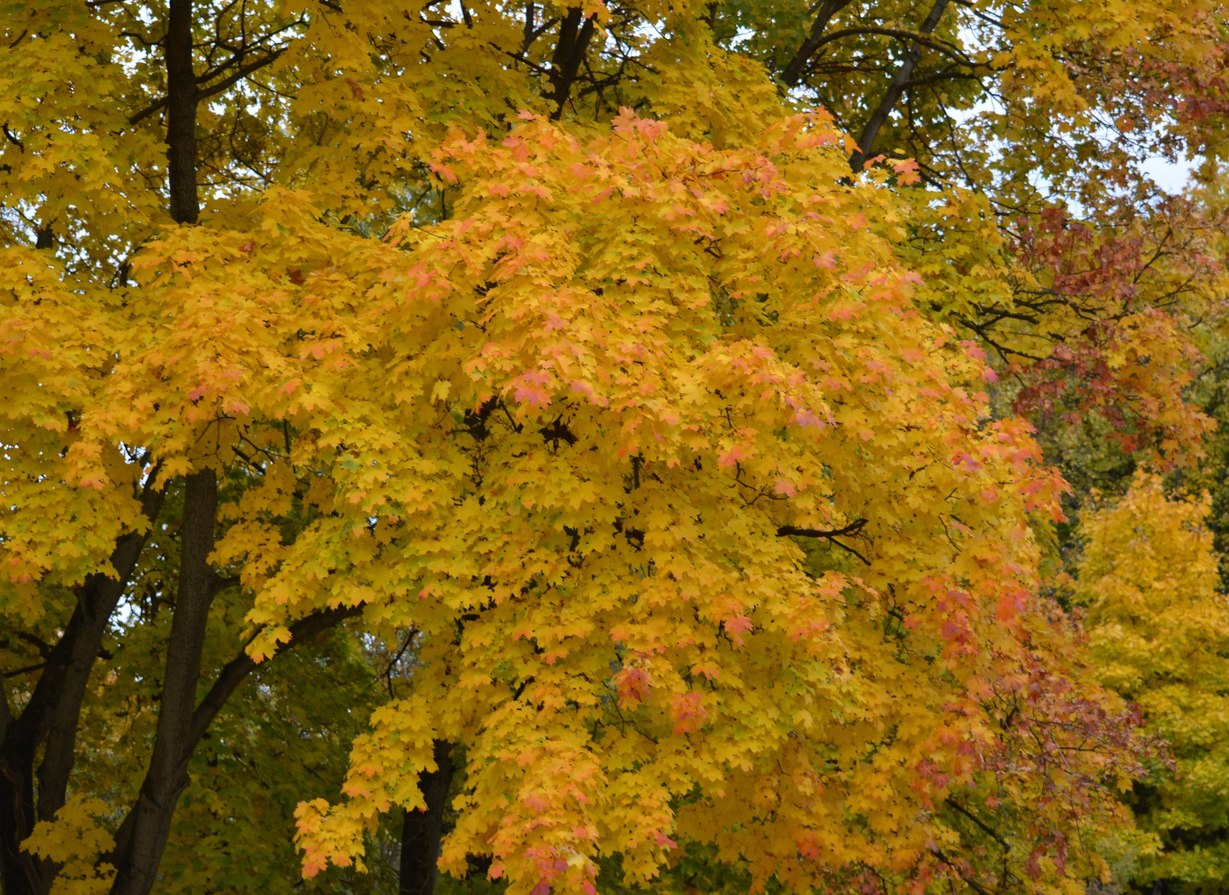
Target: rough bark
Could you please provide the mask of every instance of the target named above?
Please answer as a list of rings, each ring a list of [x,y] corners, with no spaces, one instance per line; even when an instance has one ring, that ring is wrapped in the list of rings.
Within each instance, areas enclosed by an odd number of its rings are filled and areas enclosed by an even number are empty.
[[[164,56],[168,79],[167,102],[167,137],[169,172],[169,200],[171,216],[179,223],[195,224],[199,215],[199,196],[196,178],[197,148],[196,143],[197,85],[193,65],[193,0],[171,0],[170,4]]]
[[[209,607],[215,592],[215,576],[207,561],[215,542],[218,487],[215,471],[206,468],[186,478],[179,577],[154,746],[149,770],[132,812],[132,831],[126,850],[115,853],[117,873],[111,892],[126,895],[146,895],[151,891],[169,834],[174,805],[188,782],[185,743],[190,733]],[[196,175],[197,153],[196,142],[197,86],[193,63],[193,0],[170,0],[164,55],[167,78],[167,137],[169,210],[173,219],[180,224],[194,224],[199,216],[199,195]]]
[[[596,21],[594,16],[585,17],[580,7],[571,7],[561,21],[559,36],[552,58],[550,72],[552,88],[551,98],[556,107],[551,117],[556,121],[561,118],[589,44],[595,31]]]

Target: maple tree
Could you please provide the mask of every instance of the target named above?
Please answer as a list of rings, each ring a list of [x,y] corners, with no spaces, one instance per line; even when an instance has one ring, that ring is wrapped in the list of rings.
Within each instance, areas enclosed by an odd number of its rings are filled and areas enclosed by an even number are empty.
[[[1222,646],[1229,637],[1229,609],[1217,589],[1216,558],[1205,520],[1210,506],[1207,496],[1183,499],[1167,497],[1158,476],[1140,474],[1120,501],[1092,512],[1084,523],[1086,541],[1077,591],[1089,602],[1089,627],[1097,674],[1106,684],[1141,706],[1152,732],[1163,738],[1173,751],[1173,766],[1158,765],[1133,798],[1143,828],[1158,837],[1160,848],[1142,846],[1134,878],[1143,886],[1165,886],[1167,891],[1201,891],[1224,878],[1227,856],[1224,835],[1226,820],[1219,794],[1229,771],[1224,752],[1227,668]]]
[[[1145,399],[1120,435],[1181,463],[1208,427],[1164,370],[1195,355],[1165,296],[1208,295],[1216,273],[1192,224],[1169,210],[1141,222],[1109,217],[1116,185],[1139,182],[1142,153],[1187,144],[1219,159],[1221,13],[1216,3],[1009,7],[988,3],[582,5],[171,1],[167,10],[120,0],[4,6],[0,164],[5,261],[1,505],[0,871],[6,893],[199,891],[272,843],[294,801],[303,872],[346,885],[387,814],[404,808],[400,888],[429,889],[436,866],[461,877],[477,857],[514,892],[588,891],[614,880],[647,885],[692,850],[750,880],[797,890],[926,891],[957,882],[975,890],[1076,891],[1105,871],[1096,838],[1122,819],[1106,783],[1131,777],[1140,748],[1119,702],[1095,686],[1068,620],[1043,592],[1062,483],[1021,419],[993,411],[986,392],[1010,363],[1039,361],[1025,406],[1066,358],[1052,347],[1085,338],[1111,360],[1074,371],[1102,409],[1111,378]],[[1152,291],[1130,292],[1077,268],[1142,258],[1157,219],[1182,231],[1133,269]],[[1103,216],[1088,235],[1047,211],[1031,169]],[[270,784],[272,744],[286,776],[255,800],[240,773]],[[1180,105],[1168,121],[1135,101],[1171,93]],[[363,683],[377,667],[390,685],[385,698]],[[177,830],[212,836],[203,856]],[[997,216],[1010,207],[1028,226],[1013,232]]]

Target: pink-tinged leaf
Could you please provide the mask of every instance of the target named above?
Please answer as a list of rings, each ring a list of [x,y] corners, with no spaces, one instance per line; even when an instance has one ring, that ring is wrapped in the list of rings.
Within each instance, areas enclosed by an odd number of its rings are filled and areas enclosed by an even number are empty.
[[[303,860],[301,870],[302,878],[309,879],[313,878],[326,868],[327,863],[315,853],[309,851]]]
[[[1028,603],[1029,593],[1025,590],[1017,588],[1001,594],[998,599],[996,609],[996,619],[1000,622],[1007,622],[1016,617],[1026,609]]]
[[[443,181],[450,184],[454,184],[458,182],[458,176],[453,168],[444,164],[436,163],[431,165],[432,171]]]
[[[707,712],[704,706],[702,694],[696,692],[692,692],[677,697],[673,700],[671,708],[672,716],[674,721],[673,734],[677,736],[699,731],[707,718]]]
[[[747,459],[748,454],[741,446],[735,445],[734,447],[720,455],[717,461],[719,467],[728,469],[734,467],[739,461]]]
[[[517,402],[543,408],[551,402],[551,375],[541,370],[529,370],[516,377],[512,384],[514,398]]]
[[[777,478],[774,483],[774,491],[778,496],[789,497],[794,497],[797,492],[797,486],[792,482],[783,478]]]
[[[517,402],[538,407],[544,407],[550,403],[550,396],[544,391],[535,387],[525,385],[519,387],[514,390],[514,397]]]
[[[920,181],[919,167],[916,161],[909,159],[901,160],[889,160],[889,164],[894,168],[899,183],[903,185],[913,185]]]
[[[83,477],[78,483],[79,487],[85,489],[101,491],[106,490],[107,484],[107,479],[101,472]]]
[[[647,698],[650,692],[650,678],[645,670],[637,667],[625,667],[616,674],[615,681],[620,703],[629,706],[634,706]]]
[[[954,455],[952,459],[953,464],[957,466],[962,466],[971,471],[980,471],[984,466],[968,453],[962,451]]]
[[[737,648],[743,647],[745,640],[744,635],[752,630],[754,626],[750,618],[744,615],[739,615],[723,621],[722,625],[733,644]]]
[[[964,340],[960,343],[968,355],[980,361],[984,362],[987,357],[985,350],[976,342],[972,340]]]
[[[656,845],[663,848],[670,849],[674,849],[678,847],[676,841],[671,838],[660,830],[654,832],[654,840]]]

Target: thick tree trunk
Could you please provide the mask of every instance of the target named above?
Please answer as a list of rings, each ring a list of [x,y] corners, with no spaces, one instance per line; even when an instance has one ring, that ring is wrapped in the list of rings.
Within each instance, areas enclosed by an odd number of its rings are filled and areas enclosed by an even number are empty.
[[[79,590],[77,606],[63,635],[51,652],[30,700],[22,714],[7,727],[0,763],[0,798],[5,810],[5,823],[0,839],[2,877],[6,894],[46,892],[55,869],[19,849],[22,841],[30,835],[37,820],[51,820],[63,803],[75,752],[77,724],[88,678],[122,587],[121,583],[93,575]],[[35,759],[41,744],[44,756],[38,771],[37,802],[35,796]]]
[[[559,35],[552,58],[550,70],[551,100],[555,105],[552,120],[560,120],[571,95],[572,87],[596,28],[596,18],[592,15],[586,17],[579,6],[569,9],[561,21]]]
[[[201,660],[209,611],[218,580],[207,560],[214,547],[218,496],[217,474],[208,467],[186,478],[177,596],[171,627],[154,747],[149,768],[137,800],[119,834],[114,858],[117,869],[112,895],[149,895],[169,836],[175,804],[188,782],[187,769]],[[198,93],[193,63],[193,0],[170,0],[164,55],[167,77],[167,139],[169,171],[169,208],[173,219],[180,224],[194,224],[199,217],[199,196],[196,175],[196,121]]]
[[[10,756],[6,755],[0,758],[0,808],[3,827],[0,831],[0,890],[6,895],[41,895],[47,888],[37,861],[19,851],[19,844],[29,833],[33,811],[32,773],[21,774]]]
[[[165,48],[165,63],[168,77],[167,130],[170,211],[174,220],[180,223],[195,223],[199,215],[199,198],[196,176],[197,151],[196,142],[197,85],[193,65],[193,13],[192,0],[171,0]]]
[[[112,891],[116,895],[149,895],[169,835],[174,806],[188,782],[187,771],[201,661],[210,605],[216,589],[216,576],[207,562],[215,542],[218,485],[214,470],[206,469],[190,475],[186,481],[178,592],[171,628],[153,755],[149,769],[131,816],[131,831],[122,854],[117,853],[117,875]]]
[[[437,771],[421,774],[420,784],[427,806],[425,811],[406,811],[403,822],[401,843],[399,895],[431,895],[438,875],[437,865],[443,831],[443,814],[453,773],[451,754],[451,744],[437,740],[434,744],[434,758],[437,765]]]
[[[24,705],[11,700],[0,677],[0,894],[5,895],[47,895],[59,868],[20,850],[38,820],[50,820],[64,804],[77,752],[81,710],[91,676],[112,617],[126,591],[148,537],[134,531],[119,539],[110,558],[116,577],[90,576],[76,590],[76,606],[58,641],[42,649],[44,664]],[[104,858],[118,868],[112,893],[145,895],[155,888],[159,865],[168,840],[176,803],[189,781],[187,769],[193,752],[214,717],[255,666],[244,653],[225,666],[198,704],[197,695],[210,605],[220,585],[207,560],[215,545],[219,479],[213,469],[203,469],[185,479],[179,577],[152,757],[141,791],[116,835],[116,848]],[[167,194],[170,216],[182,226],[196,223],[200,214],[196,136],[199,94],[193,62],[193,0],[171,0],[163,49],[167,74],[166,137],[169,178]],[[295,644],[361,611],[361,606],[320,611],[290,626]],[[155,469],[139,497],[147,520],[154,525],[163,503],[163,485]],[[38,230],[37,248],[52,249],[55,241],[50,225]]]

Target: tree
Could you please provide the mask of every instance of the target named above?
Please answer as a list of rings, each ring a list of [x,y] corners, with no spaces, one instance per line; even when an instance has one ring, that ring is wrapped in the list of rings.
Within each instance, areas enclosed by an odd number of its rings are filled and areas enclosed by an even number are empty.
[[[1217,587],[1217,562],[1205,521],[1209,508],[1208,498],[1168,498],[1158,477],[1141,473],[1121,501],[1090,514],[1083,524],[1086,540],[1078,592],[1089,604],[1090,637],[1099,679],[1141,707],[1151,732],[1163,738],[1172,748],[1174,765],[1155,767],[1148,779],[1136,787],[1135,806],[1143,828],[1160,838],[1160,853],[1144,856],[1135,875],[1140,886],[1164,885],[1171,892],[1202,892],[1220,884],[1228,864],[1225,809],[1219,796],[1229,775],[1224,747],[1229,669],[1222,652],[1229,637],[1229,609]]]
[[[990,778],[1003,744],[996,707],[1025,699],[1024,722],[1034,721],[1030,683],[1049,700],[1051,662],[1028,657],[1058,633],[1031,597],[1037,560],[1027,514],[1051,505],[1057,484],[1041,467],[1023,429],[987,421],[972,389],[986,369],[909,307],[907,282],[890,275],[890,251],[871,216],[890,191],[839,186],[845,147],[819,123],[788,119],[744,151],[719,151],[673,137],[660,124],[626,116],[612,133],[585,144],[535,120],[498,145],[465,140],[437,163],[440,174],[470,183],[448,223],[414,235],[406,272],[431,298],[384,305],[370,292],[362,303],[389,326],[395,367],[378,375],[395,394],[414,387],[422,396],[386,434],[374,415],[353,431],[387,444],[379,467],[354,470],[359,519],[409,518],[411,535],[372,533],[403,560],[384,564],[377,591],[411,596],[387,610],[424,637],[414,694],[374,717],[374,730],[356,744],[343,803],[326,814],[309,804],[299,818],[309,866],[353,857],[359,833],[384,805],[417,802],[415,768],[430,768],[434,740],[465,743],[467,775],[461,819],[445,845],[445,869],[461,871],[466,854],[490,853],[515,884],[578,890],[593,880],[593,857],[617,851],[630,878],[650,878],[674,836],[717,843],[728,860],[746,856],[761,876],[786,872],[800,888],[865,865],[889,876],[967,871],[941,858],[960,828],[929,817],[954,786]],[[310,593],[284,566],[256,610],[281,623],[297,614],[292,595]],[[852,826],[845,814],[863,793],[893,792],[882,817],[871,799]],[[394,505],[372,479],[417,483]],[[794,538],[826,543],[809,568]],[[914,785],[923,754],[935,787]],[[450,509],[433,521],[432,493]],[[1039,678],[1006,674],[1036,664]],[[799,849],[815,866],[790,867]],[[909,419],[886,430],[875,419]],[[1057,730],[1055,749],[1072,747]]]
[[[5,260],[0,570],[4,603],[0,864],[6,893],[48,892],[55,882],[139,894],[155,887],[182,794],[211,792],[227,818],[242,800],[189,774],[279,735],[258,718],[271,707],[337,712],[277,669],[348,680],[347,703],[359,710],[358,667],[378,654],[405,661],[408,692],[379,707],[354,748],[343,798],[298,810],[307,870],[354,861],[382,812],[408,807],[407,842],[437,813],[451,762],[465,762],[441,862],[453,874],[481,855],[519,891],[585,888],[604,871],[645,881],[687,842],[789,888],[967,885],[1053,892],[1099,870],[1085,834],[1115,819],[1103,780],[1127,771],[1136,745],[1083,669],[1066,619],[1040,595],[1042,546],[1062,488],[1019,419],[993,417],[983,389],[997,374],[984,363],[1003,320],[1022,322],[1049,340],[1080,331],[1069,303],[1011,290],[1015,244],[996,227],[995,209],[1037,210],[1036,190],[995,148],[1026,137],[1048,176],[1098,209],[1108,185],[1052,151],[1146,91],[1174,88],[1200,111],[1132,125],[1150,141],[1213,136],[1219,96],[1208,82],[1222,48],[1216,6],[1105,7],[1086,25],[1047,5],[1032,18],[988,4],[823,4],[810,13],[727,4],[601,6],[172,2],[167,13],[123,0],[6,7],[0,149]],[[973,109],[988,88],[1004,102],[949,139],[947,109]],[[336,734],[322,718],[299,720],[304,749],[324,749]],[[117,744],[103,721],[127,710],[139,735]],[[104,778],[108,754],[142,767],[141,780]],[[899,146],[919,160],[865,163]],[[1109,170],[1129,180],[1131,160],[1114,154]],[[813,96],[831,112],[794,113]]]
[[[1169,198],[1151,212],[1125,211],[1094,226],[1055,209],[1042,215],[1021,240],[1021,261],[1032,270],[1030,289],[1048,295],[1084,321],[1077,323],[1049,320],[1056,330],[1044,336],[1030,334],[1029,341],[1040,359],[1015,366],[1017,374],[1011,407],[1036,425],[1048,459],[1060,466],[1073,491],[1072,506],[1094,490],[1122,493],[1137,465],[1173,471],[1180,468],[1193,473],[1204,456],[1215,405],[1191,392],[1196,381],[1208,382],[1216,364],[1204,358],[1206,349],[1214,359],[1223,319],[1224,271],[1221,263],[1223,216],[1187,199]]]

